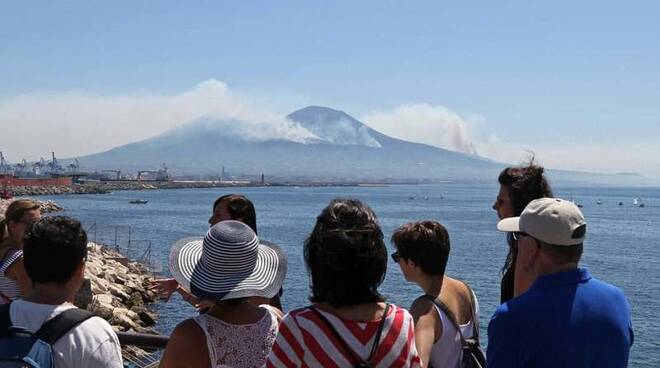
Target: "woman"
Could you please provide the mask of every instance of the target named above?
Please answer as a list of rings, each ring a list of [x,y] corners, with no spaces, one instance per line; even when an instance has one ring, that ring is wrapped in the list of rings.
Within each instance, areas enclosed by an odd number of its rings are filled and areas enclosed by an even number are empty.
[[[286,271],[286,263],[279,262],[284,256],[277,246],[261,241],[251,229],[242,222],[230,220],[221,222],[211,227],[202,241],[195,238],[184,239],[174,244],[170,254],[170,269],[177,282],[198,297],[215,302],[208,312],[186,320],[176,327],[165,350],[159,367],[258,367],[264,365],[277,333],[278,322],[282,313],[270,306],[257,306],[248,302],[251,297],[271,298],[280,290]]]
[[[10,302],[15,299],[28,294],[31,289],[31,283],[24,268],[22,256],[23,238],[31,224],[35,222],[41,218],[40,206],[39,202],[26,199],[20,199],[14,201],[7,207],[4,220],[0,221],[0,233],[7,234],[0,245],[0,304],[5,304]]]
[[[280,326],[278,337],[268,358],[267,367],[391,367],[420,367],[420,362],[414,342],[414,327],[412,317],[406,310],[386,302],[377,289],[384,279],[387,263],[387,255],[382,233],[372,210],[357,200],[335,199],[319,215],[315,226],[304,246],[304,257],[311,279],[312,305],[295,310],[286,315]]]
[[[544,168],[535,164],[532,160],[528,165],[517,167],[508,167],[501,172],[498,178],[500,189],[492,208],[496,211],[500,220],[506,218],[519,216],[528,203],[535,199],[553,196],[551,188],[544,174]],[[531,286],[521,283],[515,285],[516,252],[515,241],[511,235],[507,234],[509,249],[502,271],[501,294],[501,304],[524,292]]]
[[[446,276],[445,271],[450,251],[450,243],[448,231],[437,221],[421,221],[409,223],[396,229],[392,237],[396,250],[392,255],[393,260],[399,265],[406,280],[416,283],[423,291],[424,295],[414,301],[410,310],[415,322],[415,334],[416,346],[423,366],[454,368],[459,367],[463,356],[462,339],[473,339],[479,342],[479,309],[476,297],[471,289],[465,282]],[[481,362],[485,364],[485,358]]]
[[[236,194],[228,194],[220,197],[214,202],[212,209],[212,214],[208,221],[209,225],[212,226],[222,221],[229,220],[235,220],[240,221],[246,224],[257,234],[256,213],[253,203],[244,195]],[[204,301],[194,295],[180,286],[173,278],[152,281],[151,289],[156,291],[167,300],[175,290],[182,296],[182,298],[186,301],[200,310],[204,310],[208,308],[212,305],[209,301]],[[270,299],[266,299],[258,297],[251,298],[250,302],[255,305],[265,304],[269,304],[281,310],[282,308],[280,298],[283,290],[280,290],[277,295]],[[280,260],[285,262],[286,260]]]

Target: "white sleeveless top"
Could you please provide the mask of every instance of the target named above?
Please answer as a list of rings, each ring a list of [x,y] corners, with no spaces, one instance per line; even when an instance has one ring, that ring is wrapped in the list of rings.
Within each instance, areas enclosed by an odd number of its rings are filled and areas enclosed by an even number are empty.
[[[434,343],[431,350],[431,355],[430,359],[431,363],[434,368],[459,368],[462,357],[461,341],[456,329],[450,319],[435,303],[434,306],[442,324],[442,328],[443,332],[439,340]],[[475,314],[472,319],[468,323],[459,325],[461,332],[466,339],[474,336],[474,325],[473,320],[479,318],[479,306],[475,294],[474,298],[475,308]]]
[[[192,318],[201,328],[205,334],[212,368],[221,368],[230,367],[237,368],[260,367],[265,365],[266,359],[277,336],[278,326],[277,316],[270,307],[265,305],[260,307],[266,309],[267,313],[258,321],[252,324],[236,325],[225,322],[215,317],[205,314]]]
[[[9,250],[2,261],[0,265],[0,305],[5,304],[5,298],[12,300],[20,298],[21,294],[19,286],[17,282],[5,276],[5,273],[10,266],[17,260],[21,258],[23,254],[23,250],[17,250]]]

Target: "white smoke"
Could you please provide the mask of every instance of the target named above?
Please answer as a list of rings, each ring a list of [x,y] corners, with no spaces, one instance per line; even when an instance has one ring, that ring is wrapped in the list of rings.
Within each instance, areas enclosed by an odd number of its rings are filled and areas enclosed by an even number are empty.
[[[209,79],[182,93],[169,95],[147,94],[104,95],[75,91],[22,95],[0,99],[0,149],[15,163],[24,157],[33,160],[46,155],[54,149],[60,157],[71,157],[103,151],[120,145],[145,139],[199,118],[230,119],[242,122],[234,128],[240,131],[243,137],[254,140],[281,139],[303,142],[314,139],[314,135],[297,124],[284,119],[283,114],[271,112],[253,105],[247,100],[232,93],[224,82],[213,79]]]
[[[391,111],[372,112],[362,117],[363,122],[379,132],[398,138],[410,141],[427,144],[451,150],[469,154],[476,154],[475,144],[470,136],[470,125],[473,121],[464,119],[457,113],[443,106],[435,106],[423,103],[405,104],[397,107]]]

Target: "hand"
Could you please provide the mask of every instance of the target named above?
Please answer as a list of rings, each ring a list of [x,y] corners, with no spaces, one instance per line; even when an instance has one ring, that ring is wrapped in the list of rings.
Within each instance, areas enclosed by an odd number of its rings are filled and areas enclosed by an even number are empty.
[[[202,300],[195,304],[195,308],[200,312],[205,312],[209,310],[215,305],[215,302],[210,300]]]
[[[166,279],[159,279],[151,281],[149,286],[149,290],[155,291],[159,297],[167,301],[171,296],[172,293],[177,290],[179,286],[178,282],[172,278]]]

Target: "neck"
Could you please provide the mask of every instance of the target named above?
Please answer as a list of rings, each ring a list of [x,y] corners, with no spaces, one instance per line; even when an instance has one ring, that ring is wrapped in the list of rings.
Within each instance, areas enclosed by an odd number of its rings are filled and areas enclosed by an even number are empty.
[[[75,295],[75,290],[68,284],[63,284],[51,283],[45,284],[37,283],[33,285],[33,289],[26,298],[26,300],[34,303],[42,304],[59,305],[67,302],[72,303]]]
[[[435,297],[439,297],[442,287],[444,279],[444,276],[436,276],[420,275],[415,282],[421,287],[425,294],[430,295]]]
[[[570,271],[574,270],[578,267],[578,263],[566,263],[568,264],[554,265],[549,265],[540,270],[538,274],[538,277],[545,275],[562,272]]]

